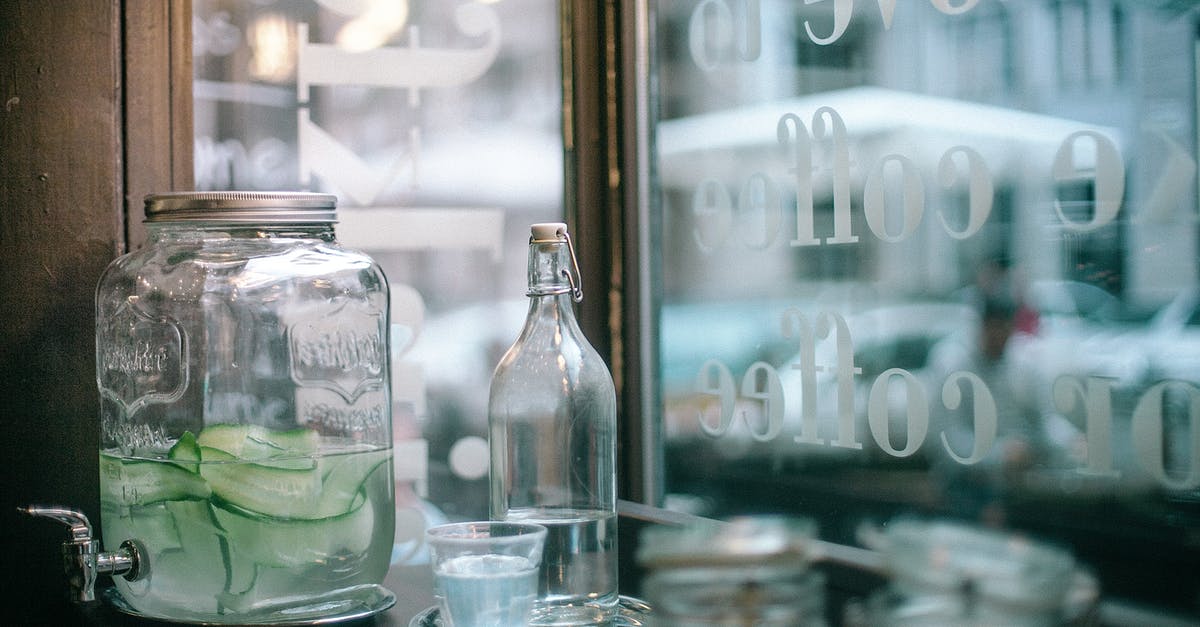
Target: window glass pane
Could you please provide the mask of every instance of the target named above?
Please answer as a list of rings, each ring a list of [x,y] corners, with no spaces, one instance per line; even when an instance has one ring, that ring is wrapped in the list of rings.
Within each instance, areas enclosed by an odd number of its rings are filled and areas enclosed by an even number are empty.
[[[656,218],[653,290],[657,297],[662,484],[666,506],[717,518],[745,512],[788,512],[815,518],[825,539],[855,545],[860,527],[908,514],[1013,529],[1063,544],[1099,575],[1103,593],[1194,613],[1200,598],[1200,543],[1200,335],[1196,335],[1198,268],[1196,14],[1190,3],[1116,0],[928,1],[651,0],[651,211]]]
[[[562,157],[557,5],[533,0],[478,2],[335,0],[194,0],[195,179],[200,190],[306,189],[336,193],[339,198],[338,238],[344,245],[364,250],[380,261],[391,283],[399,547],[414,546],[424,524],[447,518],[487,517],[486,401],[491,372],[524,320],[528,225],[562,219]]]

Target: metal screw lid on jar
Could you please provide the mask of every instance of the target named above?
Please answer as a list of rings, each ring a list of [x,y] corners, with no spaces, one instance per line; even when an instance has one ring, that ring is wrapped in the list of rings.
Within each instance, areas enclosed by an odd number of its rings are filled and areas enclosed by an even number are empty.
[[[145,197],[145,223],[194,222],[248,224],[330,224],[336,222],[336,195],[308,192],[273,192],[215,191],[211,192],[170,192],[150,194]]]

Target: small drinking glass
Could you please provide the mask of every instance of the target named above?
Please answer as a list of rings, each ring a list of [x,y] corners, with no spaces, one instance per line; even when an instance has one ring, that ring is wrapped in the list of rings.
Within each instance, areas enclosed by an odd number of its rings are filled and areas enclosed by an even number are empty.
[[[427,529],[427,538],[431,553],[435,592],[443,625],[457,627],[525,627],[538,593],[538,574],[547,532],[545,526],[529,523],[484,521],[445,524]]]

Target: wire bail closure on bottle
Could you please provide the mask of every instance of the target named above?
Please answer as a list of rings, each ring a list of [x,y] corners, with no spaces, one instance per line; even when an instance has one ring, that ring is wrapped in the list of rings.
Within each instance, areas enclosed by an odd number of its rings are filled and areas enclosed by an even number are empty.
[[[533,232],[530,239],[531,243],[556,243],[565,240],[571,260],[571,270],[563,269],[562,274],[569,283],[573,301],[577,303],[583,300],[580,271],[573,243],[567,230],[565,224],[546,223],[534,225]],[[542,227],[552,227],[556,227],[553,234],[553,239],[544,238]]]
[[[583,296],[580,271],[572,241],[565,229],[561,232],[566,240],[569,253],[571,258],[572,268],[571,273],[564,269],[563,272],[571,286],[573,299],[576,303],[583,301]]]

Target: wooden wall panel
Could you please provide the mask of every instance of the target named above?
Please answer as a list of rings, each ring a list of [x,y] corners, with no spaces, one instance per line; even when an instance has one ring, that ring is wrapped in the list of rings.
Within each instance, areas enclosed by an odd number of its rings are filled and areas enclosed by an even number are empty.
[[[180,147],[158,139],[157,133],[190,133],[190,82],[184,112],[175,104],[161,102],[180,70],[177,57],[166,72],[142,68],[163,61],[147,52],[126,58],[123,32],[148,45],[187,50],[162,17],[191,9],[187,3],[132,1],[128,3],[87,0],[10,0],[0,3],[0,229],[0,445],[0,549],[5,557],[0,582],[6,607],[0,611],[8,624],[78,624],[79,612],[66,604],[59,545],[66,538],[65,527],[16,514],[18,504],[59,503],[80,507],[98,524],[98,404],[94,373],[94,288],[105,265],[128,246],[125,206],[126,178],[139,188],[166,189],[189,179],[191,165],[176,162]],[[123,78],[128,72],[140,92],[127,118]],[[189,119],[186,129],[172,128],[173,120]],[[190,75],[190,56],[182,77]],[[131,119],[127,136],[123,120]]]
[[[192,60],[191,41],[192,7],[189,1],[139,2],[125,13],[125,44],[123,54],[125,65],[125,115],[134,122],[126,127],[124,151],[126,158],[124,204],[127,217],[128,241],[131,248],[139,248],[145,241],[143,198],[149,193],[193,188]]]

